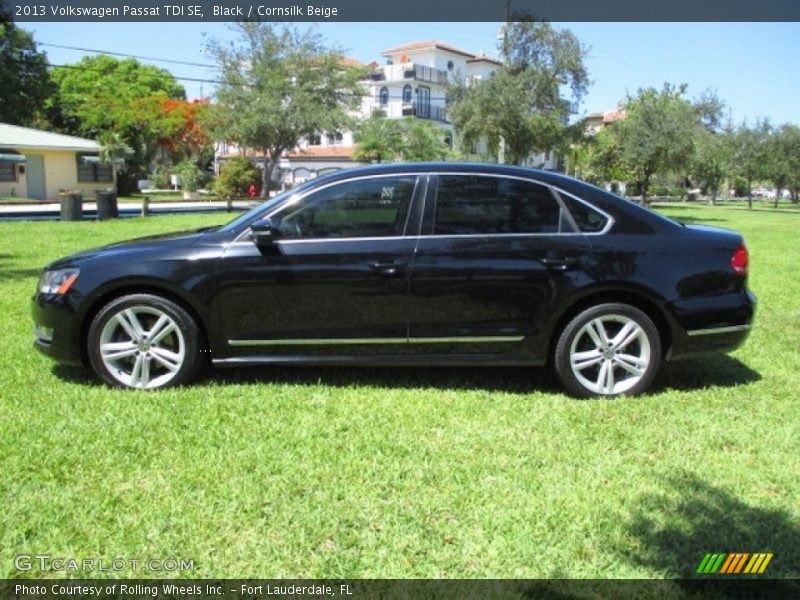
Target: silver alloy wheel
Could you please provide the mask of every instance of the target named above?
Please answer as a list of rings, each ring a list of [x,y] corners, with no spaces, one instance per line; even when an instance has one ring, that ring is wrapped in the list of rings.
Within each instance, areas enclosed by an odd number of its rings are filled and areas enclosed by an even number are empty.
[[[145,389],[158,388],[168,383],[177,375],[184,363],[186,355],[186,344],[183,333],[174,319],[163,311],[155,307],[143,305],[134,305],[122,309],[113,315],[104,325],[100,335],[100,345],[99,349],[101,360],[112,377],[127,387]]]
[[[584,325],[575,336],[570,347],[569,359],[572,372],[576,379],[587,389],[596,394],[607,395],[622,394],[634,387],[645,375],[651,363],[651,347],[649,338],[642,326],[629,317],[617,314],[608,314],[593,319]]]

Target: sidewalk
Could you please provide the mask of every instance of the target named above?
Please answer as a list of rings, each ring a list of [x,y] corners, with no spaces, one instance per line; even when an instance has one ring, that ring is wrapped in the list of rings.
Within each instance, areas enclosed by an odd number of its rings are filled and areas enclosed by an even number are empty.
[[[13,204],[0,204],[0,220],[30,220],[59,219],[61,207],[59,202],[49,202],[45,203]],[[150,202],[148,210],[149,215],[192,213],[223,212],[227,211],[227,203],[223,201],[178,201],[176,202]],[[141,215],[141,203],[137,202],[131,203],[127,202],[118,204],[120,217],[133,217]],[[83,211],[84,219],[96,219],[96,203],[92,201],[83,202]],[[258,205],[258,201],[234,201],[232,211],[237,212],[244,211]]]

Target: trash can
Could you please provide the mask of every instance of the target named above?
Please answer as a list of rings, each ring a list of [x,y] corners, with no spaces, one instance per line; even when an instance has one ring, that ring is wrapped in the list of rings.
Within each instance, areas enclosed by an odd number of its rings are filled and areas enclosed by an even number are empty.
[[[83,216],[82,201],[83,203],[82,194],[80,191],[64,191],[59,193],[61,206],[60,219],[63,221],[78,221],[82,220]]]
[[[106,190],[95,190],[97,220],[103,220],[116,218],[119,216],[118,209],[118,204],[116,192],[112,189]]]

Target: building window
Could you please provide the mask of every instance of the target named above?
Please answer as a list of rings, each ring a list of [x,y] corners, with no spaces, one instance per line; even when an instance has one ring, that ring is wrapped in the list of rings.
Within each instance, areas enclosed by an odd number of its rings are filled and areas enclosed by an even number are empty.
[[[5,160],[0,160],[0,182],[17,182],[17,175],[16,162],[9,161]]]
[[[379,102],[382,107],[388,105],[389,99],[389,92],[388,88],[384,86],[380,89],[379,96]]]
[[[412,100],[412,89],[410,85],[406,84],[403,89],[403,102],[406,103],[410,103]]]
[[[113,182],[113,165],[110,163],[101,163],[98,155],[94,154],[76,154],[77,166],[77,178],[78,182]]]
[[[341,145],[343,141],[343,134],[337,131],[337,132],[327,134],[327,144],[330,146]]]
[[[321,144],[321,135],[317,134],[313,134],[308,137],[308,144],[311,146],[320,146]]]
[[[454,62],[451,60],[450,59],[447,63],[447,67],[448,71],[452,71],[454,68]]]

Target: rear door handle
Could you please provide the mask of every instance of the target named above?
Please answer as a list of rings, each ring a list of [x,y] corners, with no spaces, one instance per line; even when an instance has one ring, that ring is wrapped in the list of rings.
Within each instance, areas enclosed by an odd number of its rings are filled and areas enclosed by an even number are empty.
[[[398,263],[394,261],[388,261],[382,262],[380,261],[371,263],[370,264],[371,269],[385,276],[394,276],[400,273],[404,269],[406,265],[402,263]]]
[[[569,256],[553,254],[548,254],[540,260],[545,266],[545,267],[552,271],[566,271],[574,268],[578,263],[578,258],[573,256]]]

